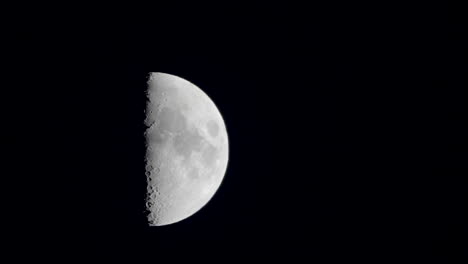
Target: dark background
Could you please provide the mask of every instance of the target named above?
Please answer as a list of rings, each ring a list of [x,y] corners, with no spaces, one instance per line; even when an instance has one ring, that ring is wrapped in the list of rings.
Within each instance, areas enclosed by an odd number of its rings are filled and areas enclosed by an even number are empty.
[[[121,6],[93,7],[44,7],[48,12],[39,12],[34,6],[6,18],[4,61],[6,65],[4,103],[7,123],[3,146],[8,156],[3,181],[4,231],[9,253],[31,248],[31,255],[13,253],[13,257],[86,257],[96,255],[119,258],[123,255],[148,260],[180,259],[259,260],[311,261],[334,260],[433,260],[439,263],[465,263],[467,246],[466,186],[466,41],[459,7],[439,4],[399,5],[337,4],[332,5],[286,6],[150,6],[139,9]],[[188,219],[171,226],[148,228],[144,213],[145,183],[144,166],[144,117],[146,80],[148,73],[158,71],[176,75],[195,83],[213,99],[225,119],[230,143],[230,158],[225,178],[218,192],[204,208]]]

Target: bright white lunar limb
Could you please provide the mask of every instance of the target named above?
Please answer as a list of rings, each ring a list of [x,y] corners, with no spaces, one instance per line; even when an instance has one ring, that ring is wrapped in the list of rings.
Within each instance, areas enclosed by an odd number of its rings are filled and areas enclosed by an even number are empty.
[[[226,171],[228,160],[228,141],[226,129],[222,116],[215,105],[205,93],[193,84],[183,79],[173,75],[162,73],[152,73],[148,81],[146,121],[147,129],[145,135],[147,145],[146,170],[148,188],[147,197],[148,222],[150,226],[158,226],[171,224],[182,220],[192,215],[202,208],[213,196],[219,187]]]

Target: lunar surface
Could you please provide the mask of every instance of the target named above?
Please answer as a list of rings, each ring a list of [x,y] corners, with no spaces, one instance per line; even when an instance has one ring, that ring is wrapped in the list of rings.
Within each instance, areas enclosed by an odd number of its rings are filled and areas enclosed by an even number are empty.
[[[148,81],[146,118],[145,123],[147,127],[145,135],[147,146],[146,163],[147,189],[147,198],[146,205],[148,212],[148,222],[150,226],[160,226],[175,223],[187,218],[201,209],[213,196],[220,186],[227,168],[228,158],[228,141],[226,128],[222,116],[213,102],[203,91],[193,84],[183,79],[173,75],[162,73],[152,73]]]

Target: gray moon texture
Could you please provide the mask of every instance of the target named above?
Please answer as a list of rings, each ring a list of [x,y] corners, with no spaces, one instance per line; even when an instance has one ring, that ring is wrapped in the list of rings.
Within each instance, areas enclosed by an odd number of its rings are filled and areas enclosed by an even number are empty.
[[[211,99],[199,88],[188,81],[176,76],[159,72],[150,74],[148,82],[146,116],[145,123],[147,128],[145,133],[146,145],[146,162],[147,194],[146,203],[148,223],[151,226],[160,226],[172,224],[188,218],[205,206],[214,195],[220,186],[226,172],[228,160],[228,138],[225,123],[218,109]]]

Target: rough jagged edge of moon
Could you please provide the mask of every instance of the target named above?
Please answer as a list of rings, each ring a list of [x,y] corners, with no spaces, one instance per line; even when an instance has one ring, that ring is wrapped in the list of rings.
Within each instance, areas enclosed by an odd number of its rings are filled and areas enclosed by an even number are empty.
[[[145,171],[147,187],[146,200],[146,212],[148,221],[150,226],[156,226],[160,221],[161,207],[156,206],[155,202],[157,198],[161,196],[153,175],[157,175],[160,170],[160,164],[155,165],[155,158],[152,156],[153,154],[150,136],[152,130],[156,129],[158,123],[156,115],[162,106],[166,99],[164,97],[162,101],[156,101],[152,99],[152,93],[155,93],[150,87],[154,77],[155,79],[154,73],[150,73],[147,77],[147,88],[145,92],[146,97],[145,120],[144,122],[146,127],[144,135],[147,150],[145,156]]]
[[[154,212],[153,209],[159,210],[160,209],[154,206],[154,199],[158,192],[158,191],[154,184],[152,184],[151,171],[158,169],[153,166],[150,154],[147,150],[145,156],[145,172],[147,185],[146,206],[146,214],[151,214],[158,215],[158,212]],[[148,134],[150,130],[154,127],[156,122],[152,118],[154,114],[151,106],[151,102],[150,93],[149,89],[146,89],[145,93],[146,97],[145,118],[144,122],[145,126],[145,132],[144,132],[146,148],[150,147],[149,144]],[[151,80],[151,75],[147,76],[148,82],[147,80],[147,85],[149,85]]]

